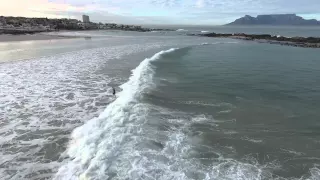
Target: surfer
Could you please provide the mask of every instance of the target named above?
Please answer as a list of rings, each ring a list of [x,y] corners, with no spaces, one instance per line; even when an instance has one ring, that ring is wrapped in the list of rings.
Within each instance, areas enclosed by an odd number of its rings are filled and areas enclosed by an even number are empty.
[[[112,87],[113,91],[113,95],[117,94],[116,93],[116,89],[115,91],[114,87]]]

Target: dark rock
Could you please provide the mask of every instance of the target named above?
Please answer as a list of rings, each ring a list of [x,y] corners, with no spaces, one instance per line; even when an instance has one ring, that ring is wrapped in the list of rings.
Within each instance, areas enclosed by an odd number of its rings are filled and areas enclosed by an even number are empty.
[[[227,34],[211,33],[207,33],[209,34],[198,34],[198,36],[212,37],[221,38],[232,38],[246,40],[255,40],[259,42],[261,42],[273,44],[277,44],[290,46],[301,47],[316,48],[320,48],[320,37],[306,37],[308,38],[302,37],[291,37],[293,38],[278,36],[273,36],[269,34],[247,34],[243,33]]]

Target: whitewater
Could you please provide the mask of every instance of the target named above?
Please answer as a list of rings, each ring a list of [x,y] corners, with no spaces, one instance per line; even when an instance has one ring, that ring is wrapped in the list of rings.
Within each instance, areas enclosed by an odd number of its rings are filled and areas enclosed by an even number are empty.
[[[67,153],[71,160],[60,168],[54,179],[78,179],[82,180],[93,179],[158,179],[162,180],[171,179],[207,179],[276,179],[272,171],[282,167],[275,161],[265,164],[260,164],[256,159],[249,159],[244,160],[249,162],[241,162],[226,156],[226,152],[231,154],[236,150],[232,147],[224,147],[220,150],[199,144],[199,139],[190,136],[190,129],[199,123],[209,124],[213,126],[218,127],[220,123],[227,123],[223,121],[214,120],[213,117],[202,114],[190,114],[169,109],[152,104],[147,103],[142,101],[144,95],[148,94],[151,89],[156,89],[156,85],[153,78],[156,68],[151,62],[158,61],[164,56],[176,53],[190,48],[172,48],[172,49],[161,51],[151,57],[144,60],[134,69],[128,81],[120,86],[122,90],[114,101],[98,117],[91,120],[84,125],[74,130],[71,136],[71,142],[68,148]],[[206,149],[211,153],[213,153],[212,164],[208,166],[201,163],[201,159],[195,159],[197,146]],[[310,170],[312,179],[318,177],[319,169],[315,168]],[[243,140],[255,143],[262,143],[262,140],[244,137]],[[158,119],[154,115],[154,113],[168,116],[168,119]],[[155,124],[162,124],[166,128],[159,131]],[[230,106],[227,104],[209,104],[209,106]],[[217,113],[229,113],[233,110],[229,109]],[[154,122],[155,119],[163,122]],[[208,104],[199,104],[201,105],[208,106]],[[238,132],[229,132],[233,134]]]
[[[187,159],[192,150],[187,136],[183,131],[187,130],[192,123],[205,122],[211,119],[203,115],[192,117],[190,124],[185,124],[179,119],[168,119],[169,122],[180,126],[179,128],[167,129],[166,134],[157,134],[163,138],[153,137],[149,134],[151,129],[146,130],[148,122],[148,113],[153,109],[157,109],[160,113],[174,114],[172,110],[154,107],[150,104],[141,102],[142,95],[151,88],[154,88],[153,77],[155,71],[151,62],[158,60],[164,55],[179,50],[172,47],[172,49],[161,51],[151,57],[144,60],[133,70],[128,82],[120,86],[122,90],[114,101],[96,118],[90,120],[82,126],[75,129],[72,134],[70,143],[67,152],[70,161],[60,168],[54,179],[82,180],[93,179],[109,179],[109,178],[122,179],[194,179],[192,173],[196,173],[199,178],[207,179],[218,178],[255,179],[259,179],[269,173],[262,171],[268,167],[261,167],[248,164],[244,164],[231,159],[223,159],[223,155],[216,153],[220,162],[214,167],[206,167],[211,169],[204,169],[199,161],[195,161],[191,159]],[[222,175],[220,171],[226,171]],[[152,130],[156,133],[156,129]]]
[[[84,125],[76,129],[72,134],[72,141],[68,150],[68,154],[73,160],[66,165],[61,167],[55,179],[107,179],[111,177],[104,172],[111,169],[122,179],[131,178],[142,178],[138,175],[144,173],[137,167],[131,167],[140,159],[139,152],[134,150],[135,146],[138,142],[142,126],[145,122],[144,116],[147,112],[147,108],[143,104],[139,104],[139,99],[141,95],[147,88],[151,86],[152,80],[153,70],[150,66],[150,62],[158,59],[162,54],[174,51],[176,49],[171,49],[166,51],[162,51],[156,54],[152,57],[144,60],[136,69],[132,70],[132,75],[126,83],[120,86],[122,90],[115,101],[111,103],[99,117],[91,120]],[[136,177],[133,176],[137,173]]]

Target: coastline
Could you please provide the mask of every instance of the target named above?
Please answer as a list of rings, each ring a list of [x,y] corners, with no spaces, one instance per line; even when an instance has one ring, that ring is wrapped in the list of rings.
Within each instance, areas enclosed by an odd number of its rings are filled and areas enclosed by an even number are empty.
[[[62,39],[81,38],[86,38],[84,39],[91,38],[93,37],[89,36],[79,36],[58,34],[51,34],[49,33],[56,32],[78,32],[75,30],[62,30],[58,31],[51,31],[37,32],[33,32],[27,33],[23,31],[24,32],[14,33],[15,34],[7,33],[0,33],[0,43],[3,42],[7,42],[24,41],[43,40]],[[106,31],[110,30],[129,31],[141,32],[162,31],[175,31],[172,29],[151,29],[135,30],[115,29],[97,29],[93,31],[103,30]],[[79,32],[83,31],[85,30],[79,30]]]

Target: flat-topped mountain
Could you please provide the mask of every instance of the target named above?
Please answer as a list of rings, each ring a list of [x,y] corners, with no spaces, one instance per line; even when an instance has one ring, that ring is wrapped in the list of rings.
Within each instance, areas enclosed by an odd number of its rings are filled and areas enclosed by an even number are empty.
[[[225,25],[287,25],[306,26],[312,26],[319,25],[320,27],[320,22],[315,19],[307,20],[295,14],[273,14],[269,15],[258,15],[257,17],[253,17],[249,15],[245,15],[245,16],[235,20],[235,21]]]

